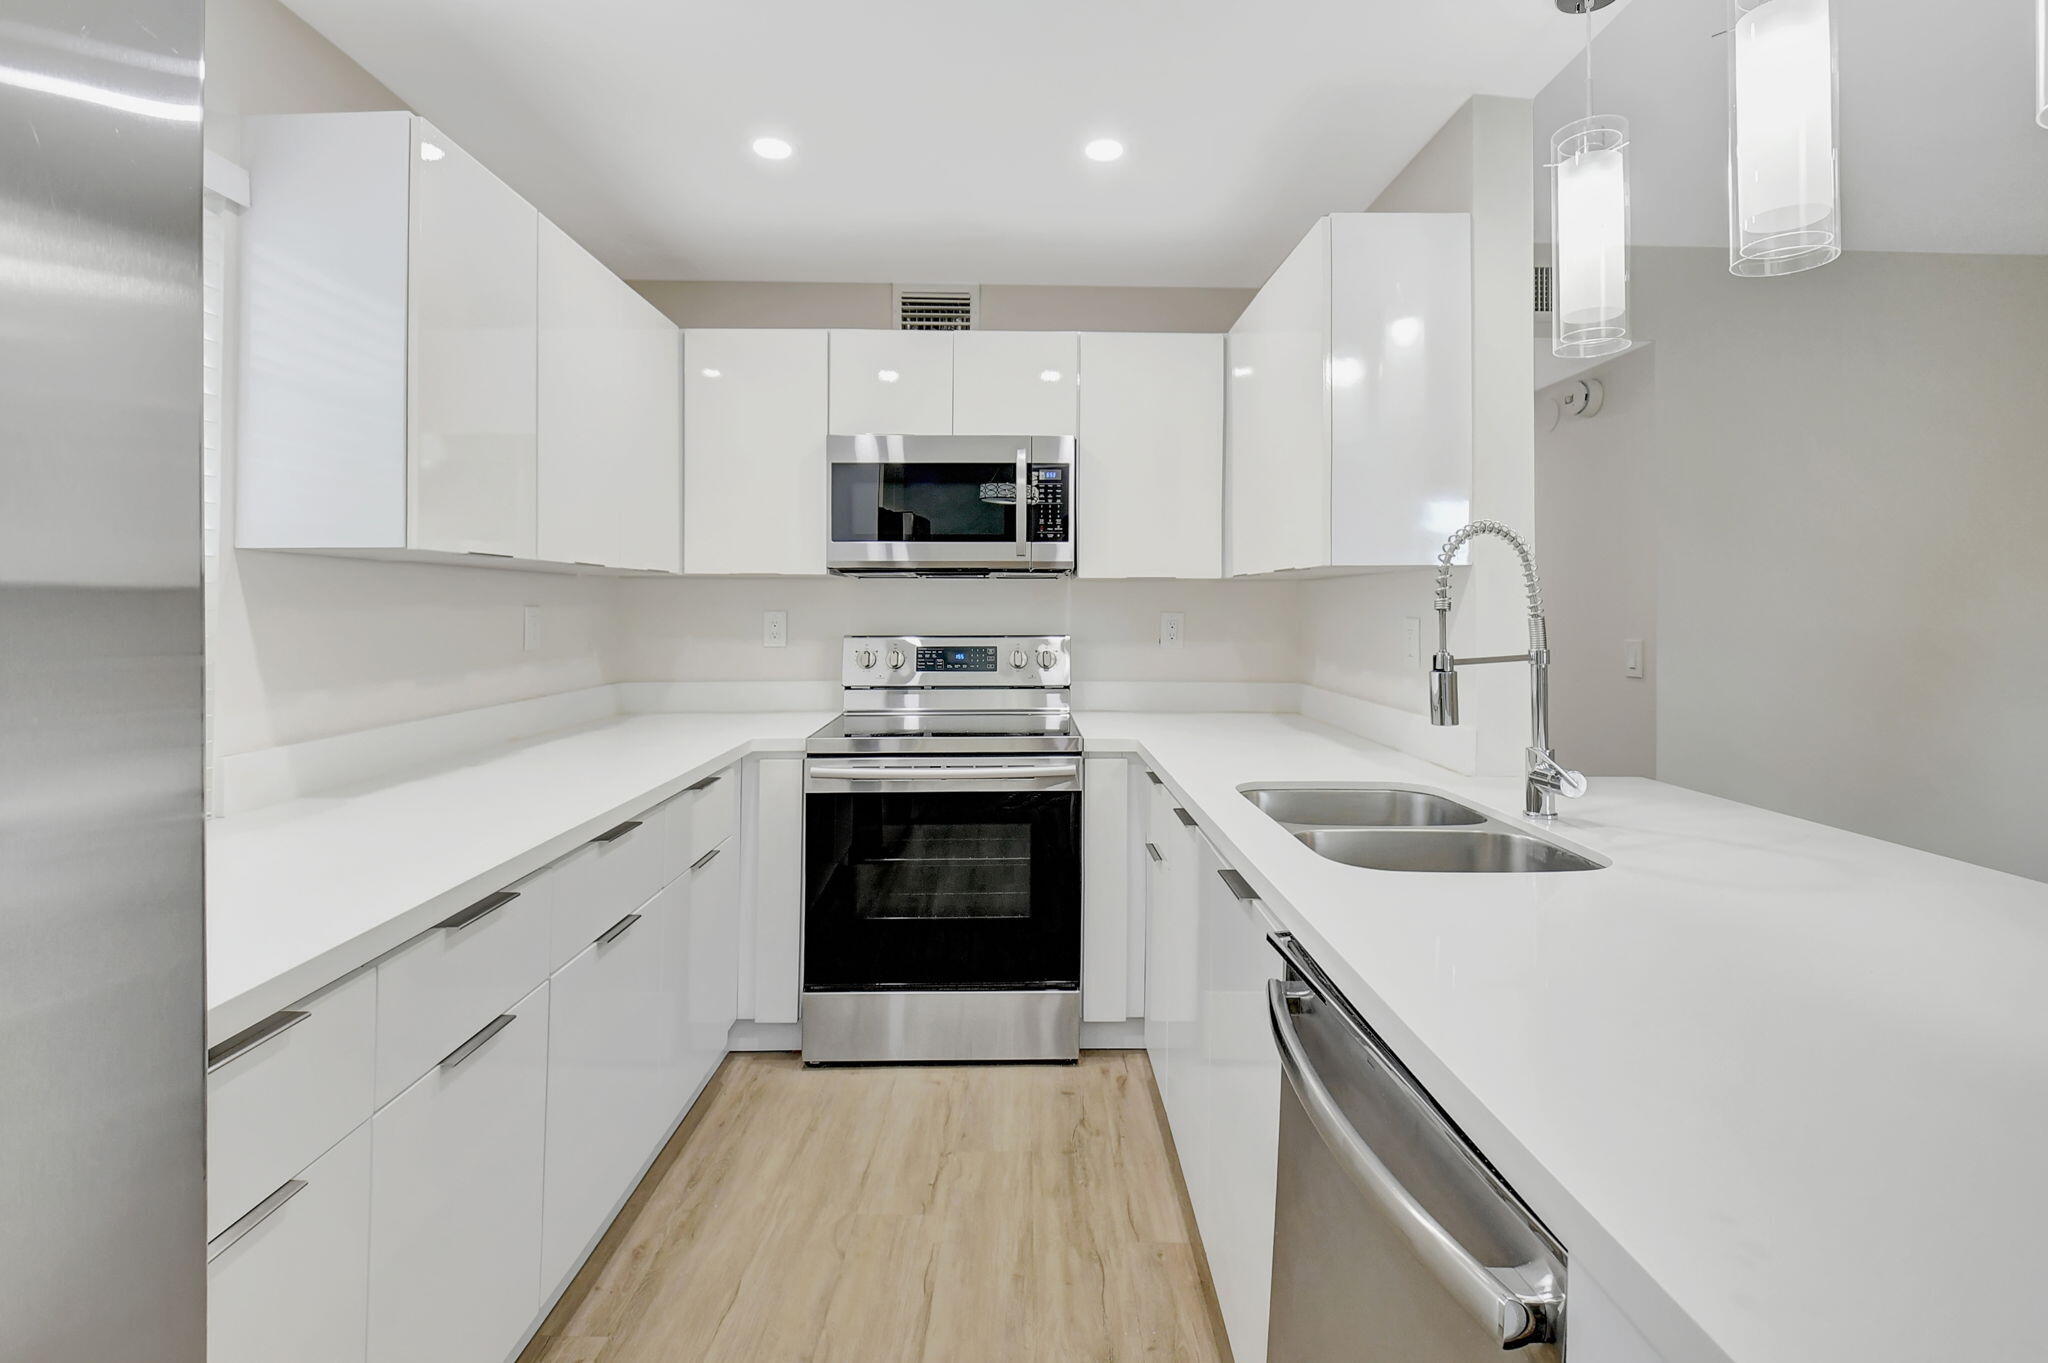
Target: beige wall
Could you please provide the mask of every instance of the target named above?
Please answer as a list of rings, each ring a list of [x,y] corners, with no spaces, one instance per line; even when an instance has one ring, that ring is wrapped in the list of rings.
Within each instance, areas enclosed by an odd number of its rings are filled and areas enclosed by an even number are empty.
[[[274,113],[368,111],[406,108],[401,100],[277,0],[205,0],[205,140],[208,148],[235,161],[241,150],[240,119],[245,116]]]
[[[1641,334],[1655,341],[1659,775],[1665,780],[2048,880],[2048,845],[2036,815],[2048,750],[2048,539],[2041,529],[2048,496],[2048,257],[1851,253],[1819,270],[1771,281],[1733,280],[1721,248],[1638,248],[1631,269]]]
[[[983,285],[980,290],[978,327],[990,330],[1052,330],[1214,332],[1226,331],[1255,291],[1246,289]],[[893,286],[883,284],[700,281],[635,281],[633,286],[682,327],[733,327],[894,328]]]
[[[1526,532],[1534,530],[1534,450],[1529,408],[1533,371],[1529,308],[1531,189],[1526,163],[1531,117],[1528,101],[1479,96],[1462,108],[1371,205],[1371,211],[1470,212],[1474,223],[1474,464],[1472,517],[1493,517]],[[1304,627],[1306,680],[1326,689],[1418,714],[1427,710],[1427,660],[1434,641],[1433,573],[1427,568],[1315,581],[1305,584]],[[1527,645],[1521,575],[1512,551],[1496,540],[1474,546],[1472,567],[1459,573],[1453,622],[1453,651],[1471,654],[1512,652]],[[1519,771],[1528,737],[1526,668],[1496,666],[1469,671],[1461,686],[1464,722],[1474,730],[1480,771],[1496,773]],[[1419,665],[1404,660],[1403,623],[1413,617],[1424,632]]]

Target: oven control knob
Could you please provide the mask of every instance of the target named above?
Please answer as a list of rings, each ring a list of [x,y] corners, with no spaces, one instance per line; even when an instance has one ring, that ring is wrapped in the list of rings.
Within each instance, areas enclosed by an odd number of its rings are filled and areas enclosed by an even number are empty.
[[[864,648],[856,651],[854,659],[857,666],[863,669],[872,669],[877,663],[877,654],[875,650]]]
[[[1015,669],[1023,669],[1027,664],[1028,660],[1026,652],[1022,648],[1013,650],[1010,656],[1010,665]]]
[[[900,670],[905,666],[907,660],[901,648],[893,648],[889,651],[888,660],[888,667],[892,670]]]
[[[1037,660],[1041,670],[1050,670],[1056,666],[1060,656],[1057,650],[1050,647],[1041,647],[1037,652]]]

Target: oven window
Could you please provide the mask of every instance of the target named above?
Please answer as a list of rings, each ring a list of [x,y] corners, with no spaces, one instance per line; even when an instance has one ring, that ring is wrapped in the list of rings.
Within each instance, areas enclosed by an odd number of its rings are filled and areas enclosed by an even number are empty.
[[[936,543],[1006,542],[1015,540],[1015,463],[834,463],[832,467],[832,539],[839,542]]]
[[[806,988],[815,989],[1072,987],[1078,983],[1080,886],[1079,793],[987,791],[818,794],[806,796]]]

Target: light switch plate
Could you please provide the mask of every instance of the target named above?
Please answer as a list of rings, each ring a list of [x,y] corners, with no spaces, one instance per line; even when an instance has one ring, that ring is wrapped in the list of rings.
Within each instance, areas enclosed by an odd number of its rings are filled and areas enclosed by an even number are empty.
[[[1420,667],[1421,620],[1416,617],[1405,617],[1403,621],[1403,656],[1405,664],[1412,668]]]
[[[777,610],[765,612],[763,619],[763,646],[777,648],[786,647],[788,639],[788,620],[786,611]]]
[[[534,651],[539,647],[540,637],[540,607],[536,605],[525,605],[522,611],[522,645],[524,651]]]
[[[1625,675],[1630,678],[1645,678],[1644,640],[1639,639],[1625,639],[1624,646]]]
[[[1184,634],[1184,612],[1163,612],[1160,617],[1159,636],[1159,646],[1166,648],[1178,648],[1182,646]]]

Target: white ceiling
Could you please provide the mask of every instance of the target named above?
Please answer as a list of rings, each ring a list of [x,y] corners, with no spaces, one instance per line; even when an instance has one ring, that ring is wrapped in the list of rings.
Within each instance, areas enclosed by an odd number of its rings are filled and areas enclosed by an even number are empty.
[[[288,0],[295,11],[622,273],[639,278],[1245,286],[1259,284],[1317,215],[1365,205],[1472,93],[1535,96],[1579,46],[1582,27],[1547,0],[1050,0],[1004,5],[968,0]],[[1098,135],[1124,140],[1129,154],[1111,166],[1086,161],[1079,148]],[[786,163],[761,162],[748,148],[763,133],[788,137],[798,150]]]
[[[2032,254],[2048,252],[2048,132],[2034,122],[2035,7],[2031,0],[1973,0],[1957,5],[1929,5],[1923,0],[1834,0],[1838,48],[1843,235],[1847,250]],[[1631,206],[1633,239],[1640,245],[1726,246],[1727,93],[1726,0],[1658,0],[1630,6],[1595,43],[1596,105],[1631,118]],[[1575,62],[1537,100],[1535,166],[1548,156],[1548,134],[1585,111],[1582,70]],[[1538,209],[1547,215],[1548,185],[1539,180]]]

